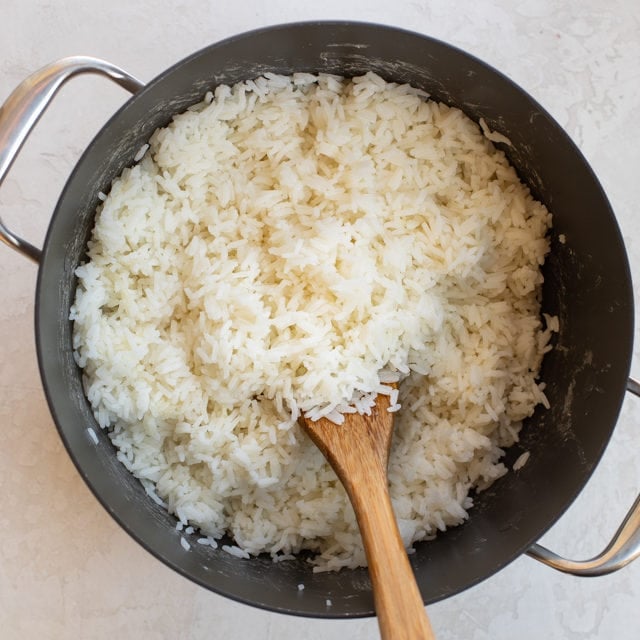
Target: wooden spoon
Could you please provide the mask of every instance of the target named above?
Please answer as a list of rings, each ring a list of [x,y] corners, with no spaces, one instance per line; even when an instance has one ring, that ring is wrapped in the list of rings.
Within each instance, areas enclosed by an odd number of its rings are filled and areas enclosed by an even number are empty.
[[[368,563],[380,633],[383,640],[433,640],[434,636],[397,525],[388,490],[387,468],[393,428],[393,413],[388,412],[390,397],[378,394],[371,415],[346,414],[343,425],[337,425],[324,418],[314,421],[304,418],[300,420],[302,426],[330,463],[346,490],[356,515]]]

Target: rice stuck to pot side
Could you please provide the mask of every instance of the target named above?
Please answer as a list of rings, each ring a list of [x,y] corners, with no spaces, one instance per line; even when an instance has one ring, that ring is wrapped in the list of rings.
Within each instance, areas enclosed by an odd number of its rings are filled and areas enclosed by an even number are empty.
[[[180,519],[213,541],[228,531],[241,555],[267,552],[276,558],[305,549],[315,552],[316,571],[365,564],[354,514],[334,473],[296,422],[300,414],[326,415],[337,422],[350,405],[365,411],[377,393],[392,393],[388,383],[402,378],[389,471],[391,495],[406,546],[463,521],[471,505],[470,488],[485,487],[505,473],[502,450],[517,441],[522,420],[547,399],[536,377],[551,334],[540,315],[540,289],[551,216],[520,182],[503,155],[461,111],[430,101],[424,93],[406,85],[389,84],[372,73],[350,80],[328,75],[267,76],[231,87],[223,86],[154,134],[139,163],[123,172],[98,210],[86,262],[77,269],[78,291],[71,313],[77,362],[84,370],[86,392],[100,426],[108,430],[121,460]]]

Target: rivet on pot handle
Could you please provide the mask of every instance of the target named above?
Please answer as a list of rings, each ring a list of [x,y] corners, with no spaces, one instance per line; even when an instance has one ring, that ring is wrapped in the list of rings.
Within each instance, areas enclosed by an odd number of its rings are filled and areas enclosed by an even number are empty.
[[[566,559],[538,544],[534,544],[527,552],[529,556],[557,570],[575,575],[588,577],[606,575],[622,568],[640,556],[640,496],[638,496],[615,535],[602,553],[587,561],[574,561]],[[629,377],[627,390],[640,397],[640,382]]]
[[[25,79],[10,95],[0,109],[0,187],[22,146],[33,128],[61,86],[72,77],[84,73],[92,73],[104,75],[132,93],[139,91],[145,85],[114,65],[100,59],[83,56],[75,56],[61,59],[42,68]],[[17,236],[8,229],[0,218],[0,239],[8,245],[35,262],[40,262],[41,250]]]

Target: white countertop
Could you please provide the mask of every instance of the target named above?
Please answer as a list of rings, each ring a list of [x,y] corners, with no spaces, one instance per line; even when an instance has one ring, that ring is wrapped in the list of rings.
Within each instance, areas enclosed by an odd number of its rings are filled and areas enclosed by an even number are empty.
[[[145,81],[195,50],[229,35],[269,24],[308,19],[354,19],[391,24],[430,34],[467,50],[503,71],[542,103],[577,142],[598,175],[619,219],[634,275],[640,274],[640,6],[639,0],[475,0],[459,2],[444,0],[324,0],[318,3],[284,0],[151,1],[47,0],[0,0],[0,101],[30,72],[59,57],[79,53],[104,57]],[[254,638],[262,640],[378,638],[376,620],[318,621],[265,612],[224,599],[193,584],[162,565],[124,533],[96,501],[77,474],[58,437],[44,399],[36,363],[33,334],[33,309],[36,266],[0,245],[2,296],[0,303],[0,430],[4,438],[0,450],[0,639],[169,639]],[[532,639],[549,638],[637,640],[640,635],[640,561],[606,578],[582,579],[561,575],[524,556],[493,577],[462,594],[428,608],[438,639]],[[40,246],[56,198],[85,145],[127,95],[99,78],[85,77],[66,86],[35,132],[0,191],[0,215],[10,227]],[[560,553],[581,558],[591,557],[605,545],[640,489],[640,462],[637,454],[640,423],[640,400],[629,397],[625,402],[614,437],[597,471],[577,501],[542,541]],[[632,373],[640,374],[639,350],[636,346]]]

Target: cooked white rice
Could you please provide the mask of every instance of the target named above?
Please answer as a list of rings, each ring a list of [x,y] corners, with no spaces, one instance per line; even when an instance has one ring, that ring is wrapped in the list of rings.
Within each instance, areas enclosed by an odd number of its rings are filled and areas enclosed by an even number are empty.
[[[524,467],[528,461],[530,457],[530,451],[525,451],[517,458],[512,467],[513,471],[517,471]]]
[[[249,553],[245,550],[235,545],[222,545],[222,550],[231,555],[235,557],[243,559],[247,559],[250,557]]]
[[[205,537],[201,537],[197,539],[198,544],[204,545],[205,546],[209,546],[215,549],[219,546],[218,545],[216,541],[213,537],[209,536]]]
[[[86,392],[100,426],[108,430],[122,463],[143,482],[150,496],[210,541],[228,532],[236,543],[222,549],[239,557],[266,552],[277,558],[308,549],[315,552],[318,571],[365,563],[353,512],[335,474],[296,423],[300,414],[329,416],[337,422],[347,410],[367,411],[377,393],[393,394],[389,382],[404,378],[393,407],[399,409],[389,467],[390,491],[406,546],[466,519],[472,487],[483,488],[505,473],[501,450],[517,441],[522,420],[547,398],[536,379],[553,323],[541,323],[539,299],[551,214],[528,193],[503,155],[461,111],[436,103],[409,86],[389,84],[372,73],[349,81],[327,75],[297,74],[289,78],[271,75],[231,87],[221,86],[152,137],[140,163],[122,172],[98,210],[86,262],[77,269],[78,291],[71,313],[77,362],[84,370]]]

